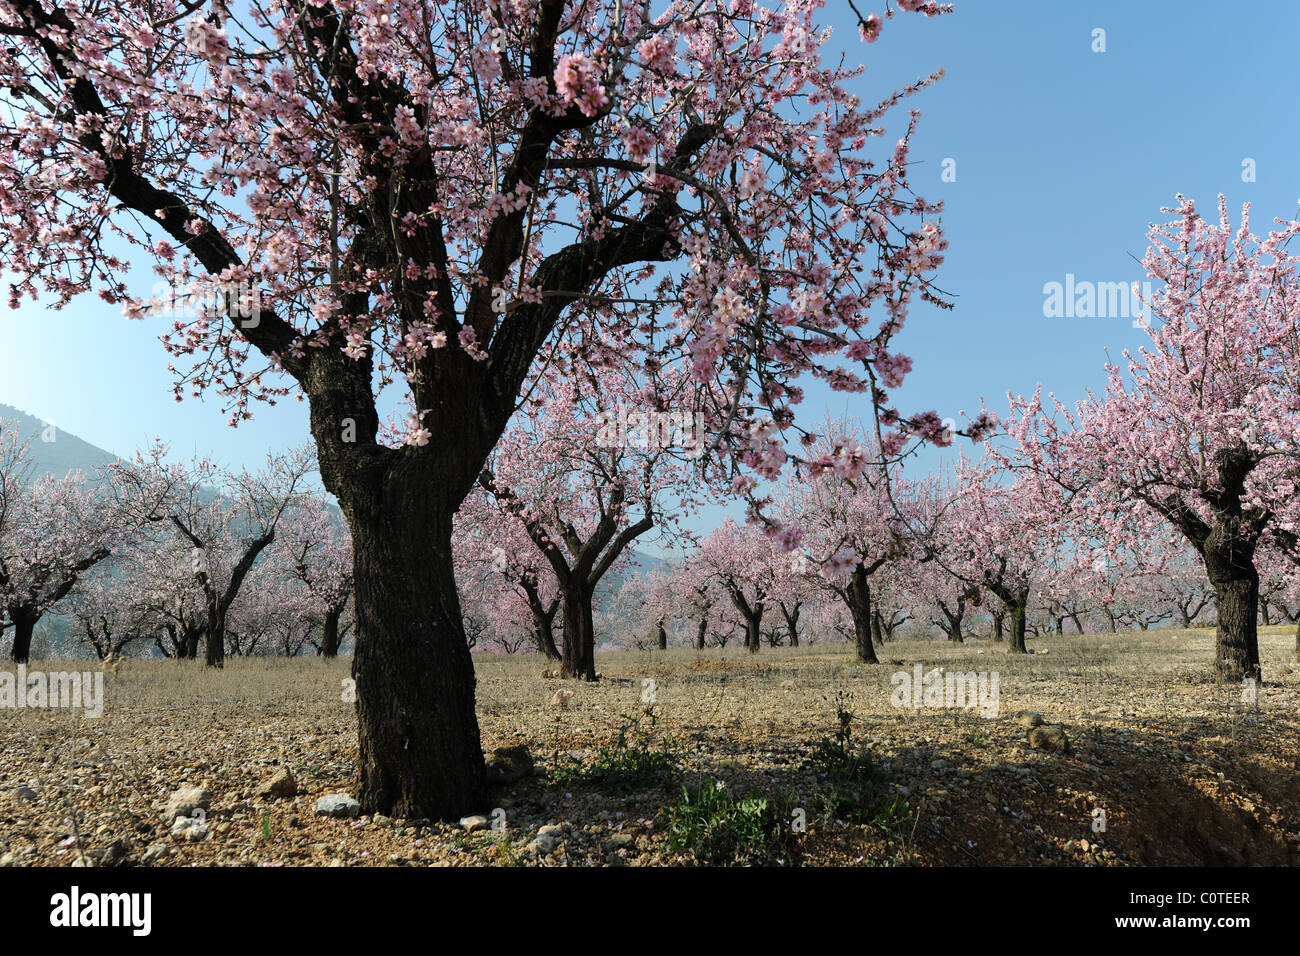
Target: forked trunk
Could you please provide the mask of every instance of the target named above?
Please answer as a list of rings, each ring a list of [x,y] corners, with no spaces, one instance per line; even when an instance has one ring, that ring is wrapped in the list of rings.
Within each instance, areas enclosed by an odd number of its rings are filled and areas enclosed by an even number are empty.
[[[359,726],[359,800],[364,812],[403,818],[454,819],[487,807],[485,766],[475,708],[475,674],[465,634],[453,570],[450,518],[456,507],[437,507],[424,484],[417,493],[388,488],[391,507],[369,498],[367,514],[354,507],[349,517],[353,535],[357,629],[352,669]]]
[[[538,620],[535,630],[535,637],[539,652],[549,660],[561,660],[562,656],[554,641],[552,619]]]

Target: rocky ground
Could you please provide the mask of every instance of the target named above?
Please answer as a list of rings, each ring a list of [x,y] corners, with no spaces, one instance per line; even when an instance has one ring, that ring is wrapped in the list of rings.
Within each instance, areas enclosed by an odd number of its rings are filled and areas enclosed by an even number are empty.
[[[791,816],[790,833],[769,862],[785,864],[938,865],[1293,865],[1300,861],[1300,679],[1291,632],[1279,629],[1262,635],[1265,680],[1252,703],[1241,687],[1216,683],[1211,674],[1212,633],[1201,631],[1031,639],[1034,656],[1012,657],[991,641],[887,643],[879,666],[856,665],[843,644],[765,650],[753,657],[736,648],[600,655],[597,684],[555,680],[537,657],[478,657],[479,715],[486,749],[527,747],[500,756],[491,804],[476,819],[447,823],[354,815],[355,717],[343,691],[349,662],[233,660],[221,673],[183,662],[129,663],[108,677],[102,718],[55,710],[0,710],[0,865],[692,865],[691,852],[670,850],[661,809],[681,798],[683,785],[723,786],[730,795],[764,794]],[[949,707],[896,708],[897,673],[911,677],[918,662],[923,670],[998,672],[997,716]],[[867,747],[874,767],[871,813],[852,813],[827,798],[828,780],[809,764],[818,744],[839,728],[837,709],[852,711],[850,748]],[[681,773],[627,785],[587,773],[634,716],[654,753],[674,740]],[[68,662],[31,663],[30,669],[69,669]]]

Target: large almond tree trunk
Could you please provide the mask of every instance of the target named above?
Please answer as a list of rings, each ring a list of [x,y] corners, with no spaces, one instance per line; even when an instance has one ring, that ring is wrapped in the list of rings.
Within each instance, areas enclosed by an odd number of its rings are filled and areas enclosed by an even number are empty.
[[[422,493],[397,495],[369,510],[353,508],[350,517],[354,547],[356,612],[359,637],[353,661],[359,731],[359,801],[365,807],[397,817],[453,817],[484,809],[486,802],[485,769],[475,708],[475,673],[464,630],[452,563],[451,532],[455,503],[438,500],[427,486]]]
[[[595,682],[594,649],[593,594],[575,576],[563,590],[563,616],[561,676],[567,678],[578,678]]]
[[[1257,617],[1259,610],[1259,578],[1253,563],[1253,548],[1245,542],[1231,539],[1217,527],[1207,539],[1203,553],[1207,574],[1214,589],[1218,611],[1216,630],[1216,670],[1226,680],[1238,682],[1246,678],[1261,679],[1258,643]]]

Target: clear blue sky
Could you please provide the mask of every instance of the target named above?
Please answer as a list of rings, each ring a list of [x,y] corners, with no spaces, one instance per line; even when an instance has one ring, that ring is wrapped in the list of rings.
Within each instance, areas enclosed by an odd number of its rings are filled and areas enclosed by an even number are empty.
[[[866,102],[942,65],[948,72],[943,82],[910,101],[924,111],[913,151],[917,192],[947,202],[943,222],[951,244],[939,283],[957,298],[953,313],[918,305],[899,344],[916,364],[898,399],[903,410],[936,409],[945,416],[976,408],[981,394],[1000,411],[1006,389],[1030,392],[1038,381],[1068,399],[1101,382],[1105,347],[1115,353],[1144,339],[1127,318],[1044,318],[1043,285],[1072,273],[1081,281],[1126,283],[1143,278],[1134,258],[1144,252],[1146,227],[1182,191],[1210,213],[1220,191],[1234,210],[1249,199],[1259,232],[1276,216],[1294,216],[1300,194],[1300,133],[1296,121],[1300,9],[1291,3],[1126,2],[1068,3],[957,1],[957,13],[932,20],[901,14],[886,23],[881,40],[866,48],[858,41],[842,0],[831,0],[825,20],[838,28],[833,44],[869,67],[860,88]],[[156,322],[132,322],[89,295],[60,313],[32,306],[0,315],[0,398],[120,455],[161,436],[180,454],[211,453],[228,464],[258,464],[268,449],[282,449],[307,440],[307,406],[292,401],[265,409],[235,431],[226,426],[217,397],[175,404]],[[814,420],[855,407],[845,397],[814,389],[804,410]],[[905,106],[891,124],[887,150],[906,120]],[[955,160],[956,182],[942,182],[943,160]],[[1242,162],[1254,159],[1256,181],[1242,182]],[[1092,52],[1096,28],[1105,30],[1106,53]]]

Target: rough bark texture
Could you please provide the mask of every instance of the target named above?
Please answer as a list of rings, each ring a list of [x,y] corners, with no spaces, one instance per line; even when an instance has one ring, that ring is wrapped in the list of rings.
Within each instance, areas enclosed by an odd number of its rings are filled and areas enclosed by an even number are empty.
[[[596,681],[594,662],[594,630],[591,592],[578,582],[574,581],[562,591],[564,608],[561,676],[568,678],[581,678],[588,681]]]
[[[404,506],[353,521],[358,639],[352,667],[359,724],[359,802],[368,810],[405,818],[449,818],[483,810],[486,804],[486,775],[475,708],[475,674],[465,636],[452,564],[450,510],[416,515]],[[419,500],[402,496],[397,501]]]
[[[708,618],[706,616],[701,617],[697,625],[696,646],[696,650],[702,650],[706,647],[706,642]]]
[[[1010,608],[1011,624],[1011,632],[1007,650],[1013,654],[1028,654],[1026,642],[1027,618],[1027,610],[1026,603],[1021,600],[1015,600]]]
[[[14,630],[14,640],[12,650],[12,658],[15,663],[26,663],[29,659],[34,627],[38,618],[34,615],[11,609],[10,614]]]
[[[326,611],[323,623],[321,652],[324,657],[332,658],[337,656],[340,644],[339,625],[342,611],[331,608]]]
[[[1233,553],[1230,545],[1219,552],[1208,548],[1204,555],[1208,574],[1215,591],[1218,619],[1216,630],[1216,669],[1226,680],[1238,682],[1246,678],[1261,679],[1258,645],[1257,619],[1259,582],[1258,575],[1251,561]]]
[[[867,568],[860,562],[853,570],[848,587],[843,595],[854,623],[856,657],[860,661],[868,663],[879,663],[871,637],[871,623],[872,611]]]

